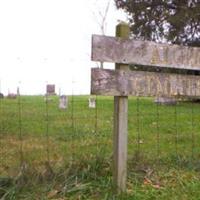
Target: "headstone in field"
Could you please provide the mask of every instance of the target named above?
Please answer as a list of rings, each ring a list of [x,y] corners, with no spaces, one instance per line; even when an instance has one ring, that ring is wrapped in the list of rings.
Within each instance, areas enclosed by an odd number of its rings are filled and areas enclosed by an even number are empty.
[[[154,101],[156,104],[163,105],[176,105],[177,101],[175,98],[167,97],[158,97],[157,98],[156,97]]]
[[[90,108],[95,108],[96,106],[96,99],[94,98],[90,98],[88,99],[89,107]]]
[[[46,93],[49,95],[55,95],[56,94],[55,91],[55,85],[53,84],[47,84],[46,89]]]
[[[7,97],[9,99],[16,99],[17,97],[18,96],[14,93],[9,93]]]
[[[4,97],[3,93],[0,93],[0,99],[3,99]]]
[[[68,105],[68,99],[66,95],[61,95],[59,101],[59,108],[62,109],[67,109]]]

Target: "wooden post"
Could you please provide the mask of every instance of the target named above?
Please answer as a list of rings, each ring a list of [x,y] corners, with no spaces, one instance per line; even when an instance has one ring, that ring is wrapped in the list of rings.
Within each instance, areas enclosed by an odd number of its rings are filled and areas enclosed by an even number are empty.
[[[130,30],[129,32],[129,26],[123,23],[116,26],[116,37],[101,36],[93,35],[92,40],[92,61],[109,62],[117,62],[115,71],[99,69],[92,70],[91,93],[94,95],[115,95],[114,100],[114,156],[113,154],[114,162],[114,183],[118,192],[124,192],[126,189],[127,167],[127,158],[128,114],[128,95],[153,96],[161,95],[166,96],[176,96],[185,95],[199,96],[200,92],[197,94],[198,90],[196,89],[200,82],[196,76],[187,76],[171,74],[139,71],[130,72],[128,64],[139,64],[139,65],[168,68],[198,70],[200,69],[200,53],[199,48],[191,48],[174,45],[166,45],[143,41],[137,41],[128,39]]]
[[[127,147],[128,125],[128,116],[127,118],[128,112],[128,97],[126,96],[115,96],[114,99],[114,135],[114,143],[113,145],[114,149],[113,153],[114,153],[113,159],[114,157],[114,169],[113,174],[114,184],[116,188],[118,193],[125,192],[126,188],[127,170]],[[128,25],[124,23],[121,23],[116,26],[116,35],[117,37],[126,38],[126,40],[129,36],[130,30]],[[115,68],[118,69],[123,70],[125,71],[129,69],[129,65],[120,64],[116,64]]]

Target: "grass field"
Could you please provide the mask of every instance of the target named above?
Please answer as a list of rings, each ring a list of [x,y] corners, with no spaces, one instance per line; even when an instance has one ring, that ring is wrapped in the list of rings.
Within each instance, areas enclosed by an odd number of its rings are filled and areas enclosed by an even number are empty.
[[[114,195],[112,181],[112,145],[113,97],[97,97],[97,109],[88,109],[88,96],[75,96],[69,98],[69,108],[65,110],[58,110],[58,96],[51,97],[50,101],[46,104],[43,96],[23,96],[17,99],[0,99],[0,160],[0,199],[35,199],[42,200],[49,199],[68,200],[85,199],[90,200],[97,199],[101,200],[128,199],[132,200],[165,199],[181,200],[190,199],[200,199],[200,122],[200,106],[196,103],[181,102],[176,106],[163,106],[154,104],[152,98],[129,98],[129,118],[128,171],[127,194]]]

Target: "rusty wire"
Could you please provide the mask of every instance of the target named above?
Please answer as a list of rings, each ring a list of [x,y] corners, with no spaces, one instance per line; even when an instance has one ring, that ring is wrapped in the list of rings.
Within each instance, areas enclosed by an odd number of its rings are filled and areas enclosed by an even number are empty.
[[[194,154],[195,143],[194,130],[194,103],[192,100],[191,114],[192,115],[191,118],[191,126],[192,124],[191,130],[192,134],[191,132],[192,138],[192,156],[191,154],[193,160]]]
[[[17,95],[18,99],[18,125],[19,135],[20,145],[19,150],[20,162],[21,166],[23,165],[24,161],[23,145],[23,141],[22,128],[22,105],[21,100],[20,89],[18,86],[18,97]]]
[[[47,161],[49,164],[50,160],[49,145],[49,101],[48,94],[46,94],[45,104],[46,118],[46,130],[45,134],[46,140],[46,149]]]
[[[3,131],[3,127],[4,125],[3,120],[4,119],[0,118],[0,145],[1,151],[3,147],[2,144],[3,134],[4,136]],[[3,116],[3,101],[1,97],[0,98],[0,117]],[[1,155],[0,158],[0,163],[3,163],[3,155]],[[0,94],[1,92],[1,79],[0,81]]]
[[[74,121],[75,120],[74,117],[74,97],[73,90],[72,88],[71,102],[71,124],[72,132],[74,133],[75,126]]]
[[[177,118],[177,106],[175,103],[174,110],[174,122],[175,136],[175,153],[177,157],[178,155],[178,137],[179,137],[178,133]]]
[[[156,144],[157,152],[157,157],[159,160],[160,156],[160,117],[159,106],[157,102],[156,107],[156,128],[157,134],[156,132],[157,146]]]
[[[140,151],[140,147],[141,139],[140,124],[140,104],[139,106],[140,103],[139,98],[138,96],[136,101],[137,101],[136,105],[137,103],[137,109],[136,107],[137,111],[136,110],[137,114],[137,153],[139,157]]]
[[[98,133],[97,129],[98,131],[98,96],[96,95],[95,101],[96,99],[95,112],[95,133],[97,134]]]
[[[191,149],[192,147],[191,152],[192,150],[191,154],[191,157],[193,160],[194,156],[195,142],[194,127],[195,126],[194,121],[194,102],[192,99],[191,114],[191,135],[192,139],[191,137],[192,142]],[[196,87],[195,89],[195,97],[196,95]]]

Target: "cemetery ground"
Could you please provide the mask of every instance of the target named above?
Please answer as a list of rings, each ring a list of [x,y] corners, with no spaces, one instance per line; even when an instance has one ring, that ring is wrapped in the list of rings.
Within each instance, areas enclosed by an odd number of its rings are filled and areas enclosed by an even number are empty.
[[[147,199],[199,199],[200,195],[200,122],[200,107],[198,103],[184,102],[179,103],[175,106],[163,105],[154,104],[152,98],[129,98],[129,110],[128,165],[127,194],[115,195],[112,183],[112,155],[113,97],[97,97],[97,108],[88,108],[88,96],[74,96],[69,98],[69,104],[67,110],[60,110],[58,106],[59,98],[53,95],[46,103],[43,96],[22,96],[18,99],[0,99],[0,148],[0,199],[42,199],[65,199],[69,200],[84,199],[90,200],[97,199],[128,199],[132,200]]]

